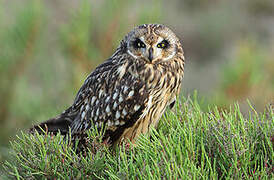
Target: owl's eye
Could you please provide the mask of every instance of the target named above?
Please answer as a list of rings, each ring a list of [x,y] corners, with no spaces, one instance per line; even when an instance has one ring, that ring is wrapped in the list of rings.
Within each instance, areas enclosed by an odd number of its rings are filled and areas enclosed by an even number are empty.
[[[145,48],[146,46],[140,39],[136,39],[133,44],[134,47],[137,48]]]
[[[169,42],[166,40],[164,40],[158,44],[157,45],[158,48],[166,49],[169,45]]]

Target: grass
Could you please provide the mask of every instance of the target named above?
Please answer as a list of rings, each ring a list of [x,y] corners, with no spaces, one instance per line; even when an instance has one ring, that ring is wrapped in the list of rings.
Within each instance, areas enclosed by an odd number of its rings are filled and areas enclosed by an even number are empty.
[[[166,112],[161,121],[157,130],[152,129],[150,135],[146,135],[139,137],[136,145],[122,146],[112,150],[100,141],[98,132],[90,130],[89,134],[91,147],[85,154],[77,155],[72,145],[70,145],[69,138],[65,139],[59,135],[53,136],[30,135],[22,132],[11,144],[13,150],[11,159],[5,162],[6,176],[21,179],[94,179],[158,179],[162,178],[167,179],[260,179],[269,179],[273,178],[273,167],[272,163],[273,155],[273,109],[267,108],[261,113],[256,112],[250,105],[250,110],[247,115],[243,115],[240,110],[239,105],[236,104],[227,110],[221,110],[216,107],[209,107],[207,111],[201,110],[199,102],[195,96],[191,98],[183,99],[177,103],[174,109]]]

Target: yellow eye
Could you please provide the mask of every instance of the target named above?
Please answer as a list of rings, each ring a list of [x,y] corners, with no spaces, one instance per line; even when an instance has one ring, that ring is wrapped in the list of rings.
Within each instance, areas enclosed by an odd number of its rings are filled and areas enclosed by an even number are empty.
[[[167,47],[169,44],[167,40],[164,40],[158,44],[157,45],[158,48],[162,48],[163,49],[167,48]]]
[[[156,46],[159,48],[164,48],[165,46],[165,44],[164,43],[160,43]]]
[[[133,43],[133,46],[136,48],[145,48],[146,46],[140,39],[136,39]]]

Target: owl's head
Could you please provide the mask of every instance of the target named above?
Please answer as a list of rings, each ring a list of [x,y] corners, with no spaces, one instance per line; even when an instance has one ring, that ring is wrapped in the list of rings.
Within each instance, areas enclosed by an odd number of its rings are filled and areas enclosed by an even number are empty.
[[[179,40],[176,36],[170,29],[163,25],[159,24],[143,24],[145,25],[138,26],[127,35],[124,42],[125,42],[126,50],[129,55],[136,59],[142,59],[150,63],[156,63],[160,62],[167,61],[173,58],[177,55],[178,50],[183,51]]]

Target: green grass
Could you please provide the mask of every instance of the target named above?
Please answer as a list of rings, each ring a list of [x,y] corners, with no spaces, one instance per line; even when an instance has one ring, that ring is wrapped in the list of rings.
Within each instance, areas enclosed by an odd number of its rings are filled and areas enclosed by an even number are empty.
[[[91,148],[83,155],[77,155],[70,143],[68,139],[64,140],[60,135],[52,136],[31,135],[23,133],[16,138],[11,144],[13,150],[11,159],[5,163],[5,169],[8,177],[20,179],[34,178],[39,179],[44,178],[55,179],[88,179],[158,179],[162,178],[167,179],[253,179],[269,179],[273,178],[273,167],[272,163],[273,155],[273,110],[266,108],[264,112],[260,113],[256,112],[250,105],[250,112],[244,116],[241,112],[237,103],[228,110],[221,110],[216,107],[211,107],[206,111],[202,111],[194,95],[194,98],[183,99],[177,103],[175,108],[165,113],[157,130],[153,129],[149,136],[145,135],[140,137],[135,145],[125,146],[120,147],[113,150],[108,149],[101,141],[97,132],[93,131],[89,132]]]

